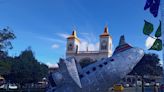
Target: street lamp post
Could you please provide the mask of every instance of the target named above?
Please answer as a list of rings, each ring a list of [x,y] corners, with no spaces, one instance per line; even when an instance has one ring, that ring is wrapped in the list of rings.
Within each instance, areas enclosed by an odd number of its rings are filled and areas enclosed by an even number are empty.
[[[162,43],[163,41],[162,45],[163,49],[162,48],[163,52],[162,50],[163,54],[162,52],[163,56],[163,61],[162,59],[163,63],[163,80],[162,78],[164,84],[164,0],[161,0],[160,4],[161,10],[161,21],[162,27],[161,25],[162,37]]]
[[[141,75],[142,81],[142,92],[144,92],[144,79],[143,75]]]
[[[138,76],[136,72],[135,74],[135,82],[136,88],[136,92],[138,92],[138,86],[137,82],[138,80]]]

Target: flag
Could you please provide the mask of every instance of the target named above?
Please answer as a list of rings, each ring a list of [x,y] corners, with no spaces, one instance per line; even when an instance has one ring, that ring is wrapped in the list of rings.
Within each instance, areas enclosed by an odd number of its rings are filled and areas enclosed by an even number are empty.
[[[145,6],[144,5],[144,10],[150,9],[150,13],[155,17],[157,17],[160,3],[160,0],[147,0]]]
[[[145,5],[144,10],[147,10],[149,8],[151,8],[149,7],[153,4],[153,0],[147,0]]]
[[[161,22],[160,20],[160,24],[155,34],[155,37],[158,37],[156,38],[161,37],[162,33],[161,32]]]
[[[152,46],[149,50],[154,50],[161,51],[162,49],[162,40],[160,39],[156,39],[153,45]]]
[[[150,7],[150,13],[153,14],[154,17],[157,17],[159,8],[160,2],[160,0],[154,0],[154,2]]]
[[[146,35],[150,35],[153,31],[154,29],[153,24],[150,23],[145,20],[144,19],[145,25],[144,23],[143,33]]]

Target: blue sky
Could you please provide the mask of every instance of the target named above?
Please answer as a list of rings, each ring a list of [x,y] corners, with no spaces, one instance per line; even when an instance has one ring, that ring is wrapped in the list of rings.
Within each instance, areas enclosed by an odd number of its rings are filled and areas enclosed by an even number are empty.
[[[118,45],[119,37],[124,34],[127,42],[134,46],[142,48],[147,52],[153,52],[151,51],[147,51],[145,45],[145,41],[147,37],[143,35],[142,31],[144,23],[144,19],[145,19],[153,23],[156,30],[159,23],[159,18],[154,18],[148,11],[144,11],[143,8],[145,4],[146,0],[0,0],[0,28],[5,28],[3,27],[9,26],[13,30],[17,37],[14,41],[12,41],[14,47],[10,52],[9,50],[11,56],[19,55],[21,51],[25,50],[29,46],[31,46],[34,52],[37,59],[42,62],[52,64],[58,62],[59,57],[65,57],[65,49],[66,41],[65,37],[69,34],[71,34],[74,27],[75,26],[77,30],[78,37],[91,44],[91,46],[96,45],[99,40],[99,35],[103,32],[105,25],[108,25],[110,35],[112,35],[114,49]],[[161,57],[161,52],[154,52],[159,54]]]

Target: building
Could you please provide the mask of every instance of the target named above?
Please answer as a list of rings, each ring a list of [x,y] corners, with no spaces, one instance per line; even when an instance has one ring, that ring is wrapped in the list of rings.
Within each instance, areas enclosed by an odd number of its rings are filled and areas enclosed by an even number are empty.
[[[67,45],[66,54],[66,58],[70,57],[74,57],[77,62],[89,61],[90,62],[98,60],[103,58],[110,57],[112,54],[112,38],[108,31],[108,27],[107,26],[104,28],[104,32],[99,36],[100,45],[99,46],[99,51],[89,51],[88,49],[85,51],[81,51],[79,50],[80,46],[81,43],[79,38],[78,38],[75,29],[72,33],[72,35],[70,35],[67,39]]]

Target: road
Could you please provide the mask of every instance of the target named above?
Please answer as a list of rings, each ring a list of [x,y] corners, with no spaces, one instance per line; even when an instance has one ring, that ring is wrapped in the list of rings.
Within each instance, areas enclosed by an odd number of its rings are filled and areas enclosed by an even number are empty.
[[[142,88],[141,87],[135,88],[137,87],[131,87],[127,88],[124,88],[124,91],[120,91],[123,92],[142,92]],[[154,88],[152,87],[144,87],[144,92],[154,92]],[[119,91],[111,91],[113,90],[109,91],[110,92],[121,92]],[[158,91],[156,92],[161,92],[158,88]]]

